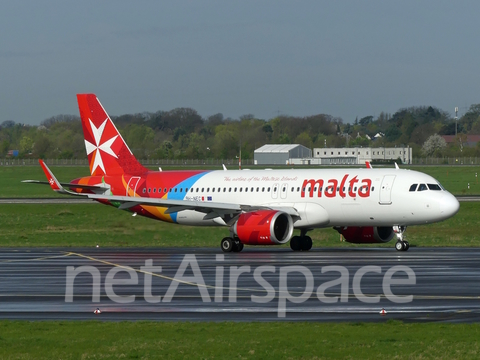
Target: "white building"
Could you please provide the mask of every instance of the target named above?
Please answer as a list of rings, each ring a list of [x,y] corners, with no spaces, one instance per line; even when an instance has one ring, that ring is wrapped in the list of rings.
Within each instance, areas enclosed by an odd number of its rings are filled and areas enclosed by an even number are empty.
[[[348,165],[365,164],[366,161],[388,161],[400,159],[405,164],[412,164],[412,149],[409,147],[401,147],[387,148],[381,147],[377,148],[365,147],[356,147],[354,148],[314,148],[313,153],[315,161],[311,162],[323,165]]]
[[[312,150],[302,145],[298,144],[268,144],[259,148],[254,151],[254,165],[282,165],[291,164],[293,159],[312,159]]]

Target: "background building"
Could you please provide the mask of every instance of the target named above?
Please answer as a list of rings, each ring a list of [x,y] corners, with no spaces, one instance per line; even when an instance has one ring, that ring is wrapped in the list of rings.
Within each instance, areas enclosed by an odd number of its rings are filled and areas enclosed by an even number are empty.
[[[254,151],[254,165],[284,165],[293,163],[293,159],[299,160],[304,159],[308,160],[312,158],[312,150],[302,145],[298,144],[267,144],[259,148]]]
[[[400,147],[388,148],[380,147],[376,148],[366,147],[356,147],[354,148],[314,148],[314,158],[320,160],[319,164],[326,165],[346,165],[365,164],[366,161],[380,161],[378,162],[396,160],[400,159],[405,164],[412,164],[412,149],[409,147]]]

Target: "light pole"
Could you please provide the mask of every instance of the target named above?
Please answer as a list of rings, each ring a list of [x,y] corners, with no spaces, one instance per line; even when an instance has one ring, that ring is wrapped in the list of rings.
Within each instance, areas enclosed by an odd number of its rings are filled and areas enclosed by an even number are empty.
[[[458,113],[458,107],[455,107],[455,140],[457,137],[457,127],[458,115],[457,117]]]

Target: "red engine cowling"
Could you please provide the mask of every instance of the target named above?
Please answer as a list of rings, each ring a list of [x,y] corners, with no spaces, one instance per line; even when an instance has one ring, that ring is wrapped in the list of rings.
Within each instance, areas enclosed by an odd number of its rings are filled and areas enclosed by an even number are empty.
[[[293,221],[290,215],[281,211],[269,210],[260,210],[258,211],[250,212],[241,214],[234,226],[233,230],[243,244],[256,245],[270,245],[283,244],[289,241],[293,233]]]
[[[345,237],[345,241],[352,243],[385,243],[391,240],[394,236],[393,227],[336,227],[335,229]]]

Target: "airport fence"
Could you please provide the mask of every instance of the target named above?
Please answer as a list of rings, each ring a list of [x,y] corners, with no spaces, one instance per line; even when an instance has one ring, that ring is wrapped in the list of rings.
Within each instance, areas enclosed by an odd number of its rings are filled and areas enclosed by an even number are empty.
[[[238,166],[238,159],[144,159],[138,161],[145,166],[193,166],[216,165],[220,167],[224,164],[227,166]],[[86,159],[44,159],[44,162],[49,166],[88,166],[88,160]],[[38,159],[28,158],[24,159],[16,158],[5,158],[0,160],[0,166],[29,166],[38,165]],[[253,159],[242,159],[242,165],[253,165]]]
[[[476,157],[447,157],[439,158],[425,157],[420,158],[412,158],[412,165],[480,165],[480,158]]]
[[[151,167],[156,166],[220,166],[224,165],[234,167],[238,166],[238,159],[144,159],[139,161],[142,165]],[[422,158],[412,158],[412,165],[433,165],[437,166],[446,165],[480,165],[480,157],[448,157],[440,158],[422,157]],[[29,166],[38,165],[38,159],[28,158],[5,158],[0,160],[0,166]],[[44,160],[47,165],[60,166],[88,166],[88,160],[86,159],[48,159]],[[254,159],[242,159],[242,166],[254,166]],[[311,164],[312,167],[319,166],[316,164]],[[341,165],[328,165],[331,166],[343,166]],[[264,167],[270,165],[258,165]]]

